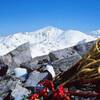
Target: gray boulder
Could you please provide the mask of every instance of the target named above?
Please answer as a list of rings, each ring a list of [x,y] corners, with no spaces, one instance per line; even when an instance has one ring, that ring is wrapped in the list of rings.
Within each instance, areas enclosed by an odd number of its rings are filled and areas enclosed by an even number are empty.
[[[25,96],[26,97],[30,94],[29,90],[28,90],[20,85],[21,84],[16,84],[15,89],[13,89],[11,95],[14,99],[15,100],[23,100],[24,99],[25,100]]]
[[[71,68],[72,67],[78,62],[82,59],[80,55],[79,55],[74,49],[72,53],[72,50],[70,53],[69,49],[65,49],[68,50],[68,54],[65,55],[69,55],[65,57],[67,58],[60,59],[53,62],[53,66],[55,70],[56,74],[58,74],[62,72],[64,72]]]
[[[20,80],[12,78],[8,76],[5,77],[1,79],[3,80],[0,80],[0,98],[1,96],[0,100],[2,100],[8,95],[10,90],[14,90],[14,89],[17,83],[18,85],[20,82]]]
[[[48,55],[43,55],[45,56],[41,56],[33,58],[31,61],[23,63],[22,65],[21,63],[21,67],[28,69],[30,71],[37,69],[38,69],[43,65],[41,64],[48,63],[46,62],[50,60],[50,59]]]
[[[15,68],[21,66],[19,65],[28,61],[32,60],[31,54],[30,50],[29,43],[26,43],[22,45],[17,48],[9,53],[1,57],[0,56],[0,60],[4,62],[4,64],[8,65],[9,67],[9,73]]]
[[[42,80],[49,78],[48,77],[48,72],[41,73],[37,71],[32,71],[34,72],[30,73],[29,77],[25,83],[25,85],[24,83],[25,87],[33,87],[37,85],[39,81],[40,82]]]
[[[97,41],[93,41],[86,43],[82,43],[77,45],[73,47],[72,48],[78,52],[81,56],[85,55],[88,51],[89,53],[89,51],[95,43]]]
[[[63,49],[51,52],[49,55],[51,61],[53,62],[57,60],[69,58],[70,56],[78,54],[77,53],[77,52],[71,48],[66,48],[64,49]]]
[[[30,50],[30,46],[29,43],[26,43],[18,47],[17,48],[6,55],[2,57],[3,61],[9,66],[10,65],[15,65],[20,66],[20,64],[25,63],[23,62],[30,61],[32,59]]]

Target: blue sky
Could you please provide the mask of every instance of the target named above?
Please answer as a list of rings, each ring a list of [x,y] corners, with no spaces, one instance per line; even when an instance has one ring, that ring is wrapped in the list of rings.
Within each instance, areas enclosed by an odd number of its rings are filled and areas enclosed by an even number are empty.
[[[67,30],[68,29],[74,29],[79,30],[85,32],[89,32],[98,29],[100,29],[100,0],[0,0],[0,34],[7,34],[5,35],[12,33],[29,31],[33,31],[40,28],[47,26],[53,26]]]

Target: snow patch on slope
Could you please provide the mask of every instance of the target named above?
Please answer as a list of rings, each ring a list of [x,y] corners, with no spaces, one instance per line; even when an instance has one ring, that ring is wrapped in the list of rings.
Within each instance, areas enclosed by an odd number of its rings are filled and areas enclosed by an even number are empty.
[[[79,31],[73,30],[70,30],[66,31],[65,35],[67,46],[68,47],[73,46],[77,44],[78,44],[83,41],[86,42],[92,41],[96,39],[95,38],[89,35],[87,35],[84,33]]]

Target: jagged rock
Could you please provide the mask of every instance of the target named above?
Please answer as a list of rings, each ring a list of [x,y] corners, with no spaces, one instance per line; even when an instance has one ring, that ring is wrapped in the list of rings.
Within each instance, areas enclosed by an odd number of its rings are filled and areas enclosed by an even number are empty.
[[[26,63],[21,64],[20,68],[21,66],[21,68],[25,68],[29,71],[28,72],[34,71],[32,70],[39,69],[41,66],[41,64],[35,64],[31,62],[29,64],[28,62]]]
[[[47,79],[48,77],[48,72],[41,73],[37,71],[32,71],[34,72],[30,73],[29,77],[25,83],[25,87],[33,87],[37,85],[38,83],[39,82],[44,79]]]
[[[8,71],[8,66],[2,63],[1,65],[0,63],[0,76],[2,76],[6,75],[7,69]]]
[[[36,57],[31,60],[31,61],[21,64],[21,67],[24,68],[25,68],[30,71],[37,69],[39,69],[43,64],[48,62],[50,59],[48,55],[43,55],[45,56]]]
[[[97,41],[91,41],[91,42],[79,44],[73,47],[74,51],[75,50],[82,56],[88,52],[92,47],[95,43]]]
[[[58,60],[58,58],[54,55],[56,54],[50,53],[49,52],[50,61],[52,62]]]
[[[9,53],[5,55],[0,57],[0,60],[3,62],[5,62],[3,63],[9,66],[11,66],[13,63],[13,59],[11,54]]]
[[[31,63],[36,64],[47,63],[47,61],[51,60],[50,59],[48,55],[46,55],[42,56],[36,57],[32,59]]]
[[[62,59],[64,59],[68,58],[73,55],[76,55],[78,53],[76,51],[70,48],[65,48],[65,49],[54,51],[49,54],[49,55],[51,62]]]
[[[55,70],[56,74],[58,74],[62,72],[64,72],[71,68],[72,67],[80,60],[81,60],[81,57],[75,50],[74,53],[70,55],[64,59],[56,60],[58,61],[53,62],[53,66]]]
[[[9,66],[13,65],[20,66],[20,64],[25,63],[23,62],[30,61],[32,59],[31,56],[30,50],[29,43],[26,43],[22,45],[17,48],[6,55],[2,57],[3,60],[5,64],[7,64]]]
[[[14,96],[14,100],[21,100],[30,94],[30,92],[25,88],[18,84],[17,84],[15,88],[12,92],[11,94],[13,98]]]
[[[1,57],[0,58],[4,63],[5,64],[9,66],[9,69],[8,74],[9,72],[10,74],[11,70],[12,72],[15,67],[19,67],[20,65],[21,64],[28,61],[32,60],[31,54],[30,51],[29,43],[26,43],[22,45],[17,48],[6,55]]]
[[[42,64],[47,64],[49,60],[50,61],[52,62],[56,73],[64,72],[65,71],[72,67],[72,66],[78,62],[81,58],[81,57],[76,51],[71,48],[67,48],[65,49],[59,50],[52,52],[48,55],[43,56],[34,58],[33,60],[32,58],[32,61],[22,64],[21,66],[28,69],[28,70],[32,70],[31,71],[35,69],[39,69],[42,65],[43,68]],[[41,69],[43,70],[46,68]]]
[[[19,65],[25,62],[30,61],[32,59],[30,50],[30,46],[29,43],[26,43],[22,45],[15,50],[11,52],[11,54],[13,57],[14,62],[18,65],[16,66],[21,66]]]
[[[9,91],[13,90],[15,88],[16,84],[21,84],[20,81],[20,80],[9,77],[5,77],[1,80],[0,81],[0,96],[2,99],[0,100],[2,100],[8,95]]]

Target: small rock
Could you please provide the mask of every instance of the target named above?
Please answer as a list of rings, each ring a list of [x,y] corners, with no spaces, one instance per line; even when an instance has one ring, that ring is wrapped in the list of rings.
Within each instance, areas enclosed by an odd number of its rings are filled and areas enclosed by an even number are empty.
[[[25,83],[25,87],[33,87],[37,85],[38,83],[39,82],[44,79],[47,79],[48,77],[48,72],[41,73],[37,71],[32,71],[34,72],[30,73],[29,77]]]
[[[5,77],[1,80],[0,81],[0,96],[2,99],[0,100],[3,100],[8,94],[10,90],[14,90],[14,89],[16,85],[17,84],[21,84],[20,81],[21,80],[10,78],[12,77]]]
[[[13,98],[14,96],[14,100],[23,100],[21,99],[25,98],[26,95],[27,97],[30,93],[27,89],[18,84],[17,84],[15,88],[12,92],[11,94]]]
[[[27,78],[28,74],[26,69],[24,68],[15,68],[14,70],[15,76],[21,80],[21,81],[25,81]]]
[[[16,77],[20,77],[26,75],[27,74],[27,70],[24,68],[15,68],[14,71]]]

